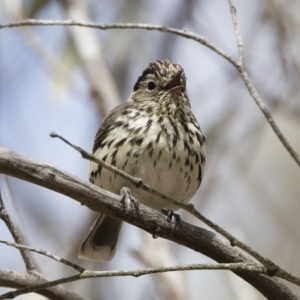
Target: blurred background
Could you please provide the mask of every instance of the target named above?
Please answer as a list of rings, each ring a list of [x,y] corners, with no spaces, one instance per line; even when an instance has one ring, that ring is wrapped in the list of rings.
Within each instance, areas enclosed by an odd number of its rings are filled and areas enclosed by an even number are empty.
[[[88,181],[89,163],[63,142],[49,137],[49,133],[54,131],[90,152],[94,137],[104,115],[116,105],[128,98],[136,80],[150,61],[167,58],[182,65],[188,78],[187,87],[193,111],[208,141],[208,155],[204,181],[192,201],[203,214],[258,251],[292,273],[300,274],[299,250],[300,246],[300,169],[278,140],[248,92],[236,70],[224,59],[196,42],[166,33],[138,30],[101,30],[52,26],[4,28],[0,32],[0,144],[20,154],[53,165]],[[212,262],[209,258],[178,245],[159,239],[153,240],[150,235],[127,224],[123,227],[116,255],[111,263],[101,264],[77,259],[78,246],[96,217],[90,210],[59,194],[20,180],[0,175],[1,192],[7,208],[24,235],[27,245],[47,250],[93,270],[124,270],[154,266]],[[300,74],[299,1],[290,1],[288,6],[281,0],[249,1],[235,1],[240,28],[245,47],[245,63],[253,81],[283,132],[294,148],[300,153]],[[100,23],[125,22],[155,23],[177,28],[186,28],[205,37],[232,56],[237,57],[238,52],[227,1],[207,0],[200,1],[186,0],[171,1],[95,0],[1,0],[0,5],[0,23],[20,21],[27,18],[88,21]],[[265,299],[255,289],[232,273],[225,271],[193,271],[152,276],[108,278],[81,281],[64,285],[90,299],[233,299],[254,300]],[[73,274],[73,270],[40,255],[32,254],[41,272],[50,280]],[[17,250],[0,244],[0,268],[24,271],[24,265]],[[6,227],[2,221],[0,227],[0,239],[13,241]],[[179,211],[183,219],[199,226],[205,226],[186,213]],[[18,299],[45,299],[41,296],[29,294]],[[300,287],[288,286],[300,296]],[[1,288],[1,293],[9,290]]]

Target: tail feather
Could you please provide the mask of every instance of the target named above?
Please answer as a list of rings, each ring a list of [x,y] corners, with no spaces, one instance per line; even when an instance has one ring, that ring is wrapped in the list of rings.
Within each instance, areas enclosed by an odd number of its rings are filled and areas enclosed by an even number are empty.
[[[80,246],[79,251],[79,258],[96,261],[105,262],[110,261],[113,257],[116,251],[116,247],[122,223],[122,221],[102,214],[100,214],[97,218],[90,230],[88,234],[83,241]]]

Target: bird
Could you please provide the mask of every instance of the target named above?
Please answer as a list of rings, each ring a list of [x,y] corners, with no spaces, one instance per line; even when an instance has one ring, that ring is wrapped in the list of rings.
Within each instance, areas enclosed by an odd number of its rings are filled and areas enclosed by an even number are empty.
[[[124,103],[114,108],[104,119],[95,137],[93,148],[93,155],[128,174],[141,179],[147,184],[161,193],[183,203],[187,203],[194,195],[200,186],[204,172],[206,157],[206,140],[192,111],[186,88],[186,78],[184,70],[180,64],[171,62],[166,59],[152,62],[148,66],[137,79],[129,99]],[[101,262],[108,262],[114,257],[121,228],[123,221],[100,213],[87,235],[79,247],[79,258]],[[117,175],[94,162],[90,162],[90,182],[108,191],[119,194],[123,187],[129,188],[132,194],[139,202],[159,211],[166,209],[174,211],[179,209],[176,205],[168,203],[161,198],[133,185],[130,181]]]

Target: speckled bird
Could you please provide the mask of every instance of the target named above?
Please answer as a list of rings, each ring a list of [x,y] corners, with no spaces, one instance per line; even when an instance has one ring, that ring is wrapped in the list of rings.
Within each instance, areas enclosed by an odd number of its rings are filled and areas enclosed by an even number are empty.
[[[165,195],[184,203],[188,202],[198,190],[203,177],[206,155],[206,140],[192,112],[186,89],[186,77],[183,69],[178,63],[172,63],[168,60],[160,60],[149,64],[135,84],[132,93],[127,102],[116,107],[105,117],[96,135],[93,148],[93,152],[96,157],[135,177],[142,178],[144,182]],[[79,250],[79,257],[90,260],[105,262],[111,260],[115,254],[117,242],[121,227],[123,221],[104,215],[100,214],[82,243]],[[94,184],[113,193],[119,194],[121,189],[126,186],[131,189],[133,196],[146,205],[159,211],[163,209],[177,210],[177,207],[150,193],[136,187],[130,182],[93,162],[90,163],[90,181]]]

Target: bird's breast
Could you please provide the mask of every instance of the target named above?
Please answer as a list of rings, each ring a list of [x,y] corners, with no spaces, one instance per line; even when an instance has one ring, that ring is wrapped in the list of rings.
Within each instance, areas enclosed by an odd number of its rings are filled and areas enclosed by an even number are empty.
[[[106,137],[106,141],[102,143],[103,147],[96,150],[95,155],[99,158],[131,175],[135,177],[142,178],[144,182],[160,192],[181,202],[187,202],[196,192],[201,182],[204,170],[205,156],[205,143],[201,132],[197,123],[172,118],[152,115],[151,117],[147,116],[139,115],[137,120],[128,119],[126,123],[122,126],[112,129]],[[92,162],[90,167],[92,182],[101,187],[115,193],[119,193],[121,188],[125,186],[129,187],[132,191],[133,195],[141,202],[149,206],[159,210],[163,208],[176,209],[160,199],[139,188],[134,187],[132,183],[99,166]]]

